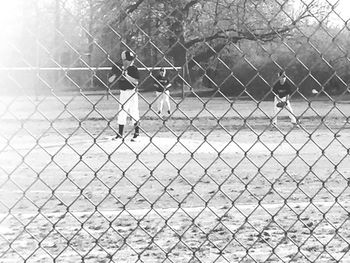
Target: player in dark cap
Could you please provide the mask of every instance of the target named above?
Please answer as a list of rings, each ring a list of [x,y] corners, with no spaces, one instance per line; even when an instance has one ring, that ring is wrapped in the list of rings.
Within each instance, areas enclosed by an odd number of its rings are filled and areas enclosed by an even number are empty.
[[[297,127],[299,127],[297,121],[290,103],[290,95],[292,94],[292,90],[286,76],[285,71],[280,71],[278,74],[278,81],[273,87],[273,92],[275,96],[274,99],[274,114],[272,122],[273,125],[277,127],[277,116],[280,111],[285,107],[287,110],[291,123]]]
[[[169,87],[173,84],[171,84],[166,76],[166,72],[165,68],[161,68],[158,75],[155,78],[154,87],[155,85],[157,101],[158,100],[159,101],[158,108],[158,114],[161,115],[163,107],[164,101],[167,105],[167,112],[170,116],[171,111],[170,100],[170,96]]]
[[[109,78],[110,83],[117,81],[117,88],[120,89],[119,109],[118,118],[118,133],[114,139],[123,139],[124,126],[126,125],[127,118],[129,115],[134,123],[134,127],[135,131],[131,141],[136,141],[139,135],[139,116],[138,99],[138,95],[137,86],[139,82],[139,71],[136,66],[134,66],[135,55],[129,51],[124,51],[121,53],[122,63],[123,63],[121,76],[118,78],[116,69],[114,73],[112,68],[112,74]]]

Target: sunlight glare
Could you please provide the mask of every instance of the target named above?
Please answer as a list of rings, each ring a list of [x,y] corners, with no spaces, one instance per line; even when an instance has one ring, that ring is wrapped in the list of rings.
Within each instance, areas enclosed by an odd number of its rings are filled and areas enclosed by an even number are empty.
[[[0,0],[0,23],[2,31],[0,35],[0,53],[6,52],[6,47],[8,42],[12,41],[20,29],[21,23],[21,10],[22,12],[21,6],[22,0],[6,1],[8,0]]]

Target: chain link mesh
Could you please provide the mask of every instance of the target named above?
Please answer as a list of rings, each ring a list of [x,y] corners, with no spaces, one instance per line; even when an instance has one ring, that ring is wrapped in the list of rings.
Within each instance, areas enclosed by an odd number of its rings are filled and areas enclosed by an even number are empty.
[[[126,1],[122,0],[17,0],[1,2],[0,21],[3,26],[0,47],[0,106],[0,262],[350,262],[350,230],[349,84],[350,78],[348,1],[312,0],[281,1],[277,0],[190,0],[167,1],[149,0]],[[120,111],[119,91],[111,87],[107,81],[112,66],[120,66],[120,52],[130,50],[137,55],[136,64],[141,71],[141,80],[138,86],[141,136],[139,142],[130,142],[134,127],[128,122],[123,140],[110,140],[118,133],[117,117]],[[272,89],[281,70],[285,71],[293,90],[291,102],[298,125],[290,125],[288,109],[275,114]],[[158,99],[153,89],[154,75],[161,67],[165,67],[172,86],[170,90],[171,113],[158,115]],[[278,127],[272,120],[279,114]]]

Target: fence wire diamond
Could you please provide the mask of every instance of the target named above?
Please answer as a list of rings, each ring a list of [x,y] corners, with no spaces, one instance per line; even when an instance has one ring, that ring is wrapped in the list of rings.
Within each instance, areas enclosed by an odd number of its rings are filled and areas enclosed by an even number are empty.
[[[312,0],[283,1],[227,0],[130,1],[120,0],[17,0],[1,3],[0,19],[3,29],[0,46],[0,262],[350,262],[349,210],[350,181],[349,84],[350,78],[348,1]],[[134,65],[138,70],[139,77],[123,64],[123,50],[135,55]],[[166,90],[159,82],[159,72],[165,68]],[[128,91],[122,90],[129,81],[136,85]],[[285,101],[281,109],[276,106],[280,100]]]

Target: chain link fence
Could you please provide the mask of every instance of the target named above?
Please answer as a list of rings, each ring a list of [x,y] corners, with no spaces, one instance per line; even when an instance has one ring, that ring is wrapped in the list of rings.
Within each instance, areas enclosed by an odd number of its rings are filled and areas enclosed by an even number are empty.
[[[259,262],[350,262],[350,163],[349,102],[350,60],[349,3],[345,0],[268,0],[264,1],[250,0],[134,0],[16,0],[1,2],[0,21],[3,29],[0,44],[0,262]],[[121,69],[121,52],[127,49],[137,55],[135,64],[140,71],[138,90],[141,135],[137,142],[132,142],[133,127],[131,119],[126,125],[123,140],[112,140],[118,132],[117,116],[124,110],[120,101],[120,91],[108,82],[113,67]],[[169,111],[160,112],[159,101],[162,94],[155,93],[154,84],[159,68],[167,68],[166,75],[172,85],[169,89]],[[292,89],[289,108],[280,110],[275,107],[275,86],[283,70]]]

